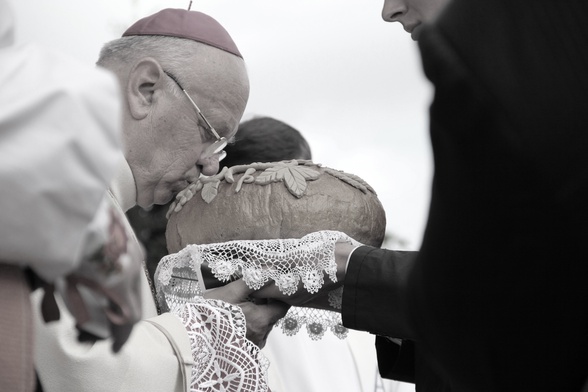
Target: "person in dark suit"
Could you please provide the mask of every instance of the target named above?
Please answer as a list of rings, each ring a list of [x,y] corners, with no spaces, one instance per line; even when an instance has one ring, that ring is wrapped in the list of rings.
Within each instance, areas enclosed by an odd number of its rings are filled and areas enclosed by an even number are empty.
[[[422,347],[442,366],[441,371],[455,390],[578,391],[588,375],[588,264],[582,262],[586,253],[588,178],[588,45],[588,30],[583,17],[588,14],[588,2],[570,1],[563,4],[545,0],[530,2],[520,0],[472,1],[455,0],[428,31],[423,31],[419,43],[427,76],[435,85],[435,98],[431,108],[431,136],[435,158],[435,174],[429,218],[422,247],[409,280],[407,297],[414,331]]]
[[[425,72],[436,89],[430,112],[430,130],[435,167],[429,216],[420,251],[406,253],[366,247],[351,249],[343,244],[337,251],[338,277],[344,281],[342,318],[346,327],[403,339],[400,345],[383,337],[378,338],[380,370],[386,376],[416,381],[417,391],[581,391],[588,377],[588,266],[586,259],[588,248],[588,84],[588,3],[581,0],[558,2],[543,0],[452,0],[435,21],[421,29],[419,44]],[[256,294],[311,306],[311,298],[281,296],[271,286]]]

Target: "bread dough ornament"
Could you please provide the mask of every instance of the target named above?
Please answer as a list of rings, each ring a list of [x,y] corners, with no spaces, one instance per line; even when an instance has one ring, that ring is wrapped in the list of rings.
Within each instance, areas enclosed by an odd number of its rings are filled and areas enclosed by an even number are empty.
[[[380,247],[384,239],[386,222],[385,212],[373,188],[358,176],[329,168],[307,161],[293,161],[271,163],[256,163],[225,168],[217,176],[203,177],[180,193],[170,209],[166,235],[169,253],[177,252],[189,244],[204,244],[236,240],[248,240],[290,238],[300,238],[309,233],[321,230],[334,230],[343,232],[365,245]]]

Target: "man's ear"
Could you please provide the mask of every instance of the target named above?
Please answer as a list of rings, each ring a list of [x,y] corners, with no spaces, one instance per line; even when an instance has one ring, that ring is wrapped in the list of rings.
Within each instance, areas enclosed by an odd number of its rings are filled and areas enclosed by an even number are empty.
[[[134,65],[130,72],[126,89],[126,93],[129,105],[130,112],[133,118],[139,120],[144,118],[148,115],[152,105],[155,91],[163,85],[162,80],[165,75],[162,68],[156,60],[152,58],[144,58]]]

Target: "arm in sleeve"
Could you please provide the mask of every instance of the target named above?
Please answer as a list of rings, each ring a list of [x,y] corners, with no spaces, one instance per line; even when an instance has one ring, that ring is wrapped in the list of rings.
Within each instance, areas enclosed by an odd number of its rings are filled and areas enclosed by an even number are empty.
[[[414,366],[415,362],[414,344],[410,339],[413,335],[410,326],[405,299],[406,282],[415,259],[418,253],[410,251],[393,251],[363,246],[354,250],[348,262],[344,285],[342,311],[343,324],[349,328],[367,331],[381,336],[376,337],[376,346],[379,370],[382,377],[408,382],[414,382],[415,372]],[[401,344],[391,341],[386,337],[398,337],[404,339]]]
[[[415,383],[415,353],[414,342],[408,340],[404,340],[399,344],[390,340],[386,337],[382,336],[376,336],[376,349],[379,373],[382,377],[410,383]]]
[[[414,262],[417,252],[407,251],[394,251],[363,246],[356,249],[352,254],[348,264],[344,283],[342,315],[344,325],[348,328],[367,331],[375,334],[405,339],[413,337],[409,322],[405,301],[406,295],[406,283]]]

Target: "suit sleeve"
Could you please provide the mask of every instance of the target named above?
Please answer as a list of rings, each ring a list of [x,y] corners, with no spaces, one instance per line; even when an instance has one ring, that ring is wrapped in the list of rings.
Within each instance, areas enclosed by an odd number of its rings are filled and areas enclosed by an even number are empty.
[[[367,331],[380,336],[376,338],[379,371],[383,377],[408,382],[414,382],[414,346],[411,340],[413,334],[410,328],[405,299],[406,282],[415,258],[418,253],[410,251],[393,251],[364,246],[355,250],[349,260],[344,286],[342,316],[344,325],[348,328]],[[401,346],[385,337],[394,337],[404,339]]]
[[[413,341],[407,340],[403,340],[401,344],[394,342],[383,336],[376,336],[376,349],[379,373],[384,378],[411,383],[415,383],[415,346]]]

